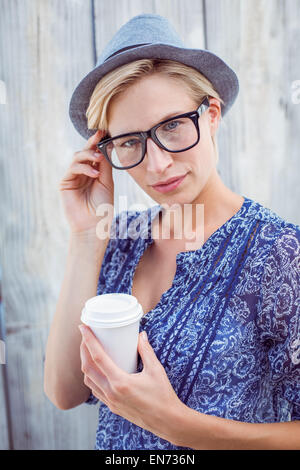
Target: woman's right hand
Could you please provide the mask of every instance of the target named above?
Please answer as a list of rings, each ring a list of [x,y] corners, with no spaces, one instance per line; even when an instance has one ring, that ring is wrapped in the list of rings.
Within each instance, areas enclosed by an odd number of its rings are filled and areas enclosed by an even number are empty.
[[[89,138],[83,150],[75,152],[72,163],[60,183],[60,188],[64,210],[71,229],[72,233],[77,233],[92,232],[94,229],[96,234],[96,226],[99,221],[99,216],[96,215],[97,208],[100,204],[107,203],[113,205],[114,201],[114,184],[112,174],[112,167],[101,152],[97,149],[96,145],[104,136],[105,132],[98,130],[94,135]],[[98,158],[94,155],[97,150]],[[100,170],[94,174],[94,170]],[[93,167],[90,165],[95,162]]]

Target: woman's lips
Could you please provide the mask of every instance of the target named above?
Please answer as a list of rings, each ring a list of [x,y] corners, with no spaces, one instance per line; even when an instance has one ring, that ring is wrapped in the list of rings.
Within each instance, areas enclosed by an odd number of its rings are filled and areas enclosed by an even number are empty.
[[[165,193],[173,190],[178,187],[181,182],[182,182],[186,175],[183,175],[183,176],[172,182],[168,184],[167,184],[152,186],[154,190],[157,190],[158,192]]]

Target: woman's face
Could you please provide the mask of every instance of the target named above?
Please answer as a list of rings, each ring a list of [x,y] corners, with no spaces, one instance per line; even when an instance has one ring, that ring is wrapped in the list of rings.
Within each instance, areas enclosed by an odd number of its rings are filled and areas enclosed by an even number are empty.
[[[216,171],[215,155],[211,136],[216,132],[220,115],[220,106],[218,100],[210,98],[210,108],[199,117],[200,140],[196,146],[184,152],[174,153],[166,151],[157,146],[151,139],[147,139],[147,150],[144,160],[134,168],[127,170],[136,182],[149,196],[160,204],[172,204],[177,203],[181,205],[196,202],[203,191],[213,184]],[[162,121],[176,115],[196,110],[200,104],[192,100],[185,85],[177,80],[159,74],[155,74],[141,79],[130,87],[124,92],[113,99],[110,105],[108,117],[110,136],[114,136],[128,132],[145,131]],[[162,192],[157,190],[153,185],[178,176],[185,176],[180,184],[173,189]]]

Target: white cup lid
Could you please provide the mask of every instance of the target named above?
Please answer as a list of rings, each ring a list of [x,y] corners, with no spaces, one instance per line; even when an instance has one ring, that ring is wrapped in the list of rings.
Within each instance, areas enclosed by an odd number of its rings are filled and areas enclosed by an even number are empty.
[[[90,324],[95,326],[112,327],[122,326],[133,322],[141,318],[143,314],[142,308],[135,297],[129,294],[117,293],[113,293],[109,294],[105,294],[96,296],[89,299],[85,302],[85,306],[82,312],[81,320],[85,323]]]

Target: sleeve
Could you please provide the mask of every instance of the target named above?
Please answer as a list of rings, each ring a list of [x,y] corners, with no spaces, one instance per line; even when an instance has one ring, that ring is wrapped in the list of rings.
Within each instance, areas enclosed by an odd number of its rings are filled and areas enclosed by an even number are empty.
[[[94,405],[98,403],[99,401],[99,399],[94,396],[92,392],[91,392],[88,398],[85,402],[85,404],[92,405]]]
[[[104,256],[99,276],[96,295],[100,295],[100,292],[104,292],[105,286],[105,277],[104,272],[106,271],[106,267],[110,260],[115,247],[116,242],[116,238],[118,230],[119,218],[119,213],[114,218],[112,224],[110,232],[110,239],[107,246]],[[99,399],[94,396],[91,391],[88,398],[85,402],[85,404],[90,405],[95,405],[99,403]]]
[[[128,253],[131,247],[132,240],[130,234],[130,226],[139,212],[137,211],[123,211],[114,216],[110,232],[110,238],[104,256],[99,276],[97,288],[97,294],[112,292],[117,291],[115,284],[117,281],[118,273],[122,268],[122,266],[126,261]],[[91,393],[85,403],[91,405],[97,404],[100,401]],[[143,216],[143,221],[147,219]]]
[[[124,265],[129,262],[130,254],[132,251],[137,240],[131,232],[139,215],[139,211],[122,211],[114,217],[110,232],[110,239],[106,249],[101,268],[97,288],[97,296],[102,293],[119,292],[119,277]],[[146,219],[144,214],[141,220],[145,221]]]
[[[271,377],[275,388],[283,398],[289,402],[291,413],[291,420],[300,420],[300,227],[291,225],[281,230],[272,247],[265,263],[262,284],[262,298],[261,313],[259,322],[263,338],[268,346],[268,353]]]

